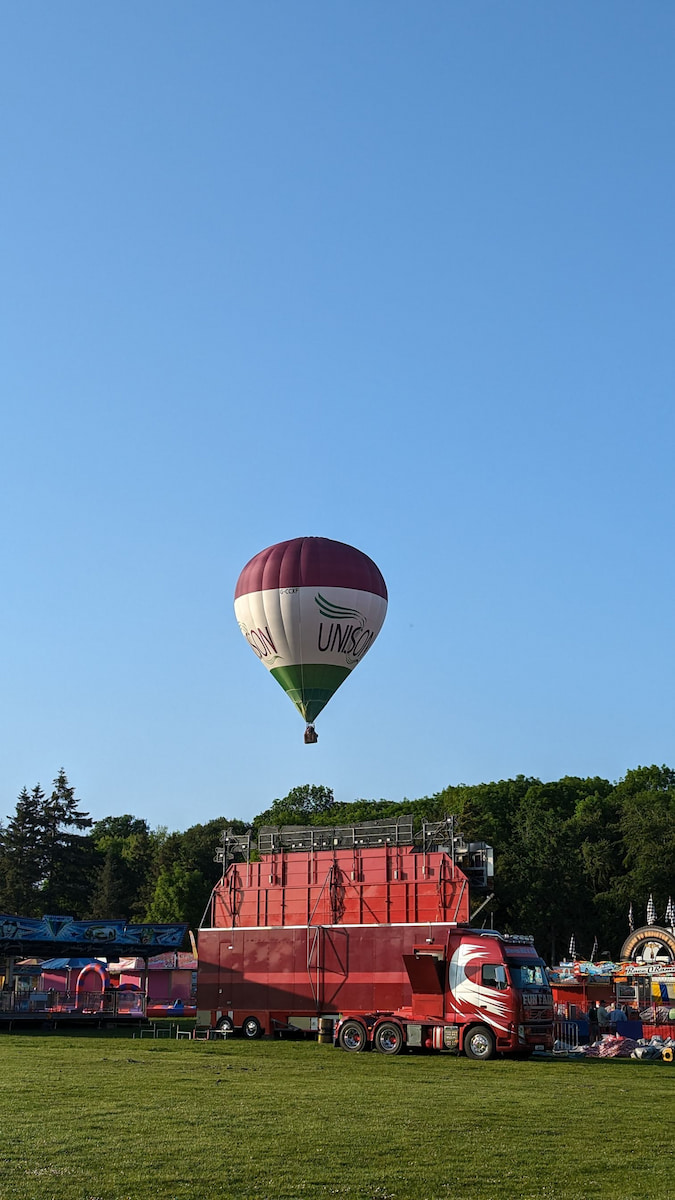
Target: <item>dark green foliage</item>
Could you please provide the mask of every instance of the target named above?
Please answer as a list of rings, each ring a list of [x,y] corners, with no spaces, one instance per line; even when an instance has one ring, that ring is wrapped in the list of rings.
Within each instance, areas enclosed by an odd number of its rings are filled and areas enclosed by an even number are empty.
[[[220,844],[223,831],[230,828],[234,834],[245,834],[251,826],[240,820],[228,820],[224,818],[217,818],[205,824],[197,824],[188,828],[183,834],[171,835],[178,839],[177,847],[180,860],[187,866],[198,870],[208,884],[210,891],[214,883],[220,878],[221,870],[220,866],[215,860],[215,847]],[[166,843],[162,853],[162,861],[167,859]]]
[[[555,960],[569,945],[568,923],[570,913],[583,914],[589,901],[570,824],[577,800],[585,794],[585,781],[566,779],[556,784],[534,784],[528,788],[514,814],[511,835],[504,851],[497,855],[496,874],[500,914],[504,917],[498,924],[533,934],[540,952]],[[565,896],[566,909],[561,909],[560,896]]]
[[[393,802],[385,800],[370,800],[360,799],[352,802],[336,804],[327,819],[313,822],[318,824],[347,825],[376,820],[381,820],[406,814],[414,807],[406,803]]]
[[[152,887],[148,890],[142,919],[158,921],[186,921],[193,930],[199,925],[214,885],[221,876],[221,867],[215,860],[215,849],[220,844],[224,830],[229,827],[236,833],[245,833],[249,827],[244,821],[218,818],[206,824],[193,826],[183,833],[178,832],[157,836],[153,865]]]
[[[293,789],[282,799],[275,799],[271,807],[254,818],[253,827],[255,831],[264,826],[278,826],[298,824],[331,824],[336,806],[332,789],[319,785],[306,784]]]
[[[44,876],[41,888],[41,900],[44,913],[77,913],[87,904],[90,889],[90,876],[93,863],[91,840],[80,832],[91,827],[93,823],[88,814],[79,811],[79,802],[75,797],[75,788],[71,787],[62,768],[54,782],[53,792],[45,799],[42,808],[42,831],[44,851]]]
[[[673,865],[675,861],[675,771],[665,767],[652,766],[629,771],[616,790],[620,805],[619,826],[625,851],[624,864],[628,868],[637,893],[646,898],[652,891],[662,913],[667,896],[673,888]]]
[[[110,918],[125,918],[129,910],[126,874],[123,864],[112,849],[107,849],[103,864],[97,873],[91,899],[89,915],[93,918],[101,919]]]
[[[38,916],[46,912],[58,912],[76,915],[88,902],[92,862],[92,846],[89,838],[78,831],[88,829],[93,824],[87,814],[80,812],[74,790],[62,769],[55,780],[51,794],[47,797],[38,783],[30,792],[24,787],[18,799],[14,816],[9,821],[3,840],[1,863],[0,900],[5,910],[26,915]]]
[[[144,916],[147,921],[165,922],[186,921],[192,929],[198,928],[210,890],[201,872],[196,869],[191,869],[178,860],[160,869],[152,898]]]
[[[150,890],[157,847],[157,840],[144,820],[125,815],[106,818],[94,824],[91,835],[96,855],[96,869],[88,915],[98,918],[117,917],[142,920]]]
[[[531,787],[539,785],[539,780],[520,775],[511,780],[503,780],[471,786],[461,785],[447,788],[430,799],[434,802],[427,819],[440,819],[447,813],[455,813],[460,816],[463,833],[467,840],[484,840],[497,849],[505,847],[512,836],[513,824],[520,804]]]
[[[14,815],[10,820],[4,832],[0,868],[0,905],[6,911],[32,916],[40,915],[39,908],[38,889],[44,875],[44,854],[41,817],[45,796],[39,784],[29,792],[24,786],[18,798]]]

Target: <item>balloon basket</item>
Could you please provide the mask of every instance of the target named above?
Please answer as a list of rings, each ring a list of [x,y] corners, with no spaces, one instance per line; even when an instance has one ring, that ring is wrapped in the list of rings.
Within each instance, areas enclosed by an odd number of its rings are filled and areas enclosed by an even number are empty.
[[[318,740],[318,736],[313,726],[314,725],[307,725],[304,735],[304,740],[305,744],[315,744]]]

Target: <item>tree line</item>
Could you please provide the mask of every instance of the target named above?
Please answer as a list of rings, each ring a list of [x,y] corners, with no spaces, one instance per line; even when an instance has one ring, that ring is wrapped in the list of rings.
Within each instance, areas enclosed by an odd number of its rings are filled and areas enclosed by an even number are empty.
[[[675,892],[675,770],[657,765],[632,769],[618,782],[570,777],[547,783],[525,776],[490,783],[450,786],[431,796],[410,801],[364,800],[336,802],[332,790],[324,785],[299,785],[248,822],[222,816],[179,833],[149,826],[145,820],[128,814],[91,821],[62,769],[48,793],[38,785],[20,792],[14,813],[0,829],[0,911],[27,916],[59,913],[84,918],[169,922],[185,921],[196,930],[221,872],[214,855],[225,828],[254,835],[262,825],[306,824],[339,825],[410,814],[419,822],[455,814],[466,841],[487,841],[495,850],[495,896],[479,918],[506,932],[532,933],[543,956],[552,962],[565,955],[573,934],[579,956],[589,956],[595,944],[597,958],[616,958],[629,931],[628,916],[632,905],[636,927],[646,922],[646,903],[652,895],[658,917],[663,918],[668,900]]]

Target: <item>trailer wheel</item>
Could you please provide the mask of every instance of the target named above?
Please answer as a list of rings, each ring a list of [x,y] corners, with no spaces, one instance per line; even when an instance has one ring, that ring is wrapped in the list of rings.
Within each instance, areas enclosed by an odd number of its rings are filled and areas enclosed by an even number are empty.
[[[488,1027],[483,1025],[477,1025],[472,1028],[464,1039],[464,1051],[467,1057],[479,1060],[488,1060],[495,1056],[495,1042],[494,1035]]]
[[[254,1040],[260,1038],[263,1034],[263,1030],[261,1024],[257,1018],[253,1016],[246,1018],[243,1024],[242,1029],[243,1036],[249,1040]]]
[[[344,1022],[340,1028],[338,1035],[338,1044],[342,1049],[352,1052],[363,1052],[367,1047],[367,1035],[364,1026],[357,1020],[349,1019]]]
[[[384,1022],[377,1027],[374,1037],[374,1043],[377,1050],[382,1053],[392,1055],[400,1053],[403,1048],[404,1042],[403,1032],[400,1026],[393,1022]]]
[[[218,1030],[229,1033],[234,1033],[235,1027],[231,1017],[225,1016],[220,1019],[217,1025]]]

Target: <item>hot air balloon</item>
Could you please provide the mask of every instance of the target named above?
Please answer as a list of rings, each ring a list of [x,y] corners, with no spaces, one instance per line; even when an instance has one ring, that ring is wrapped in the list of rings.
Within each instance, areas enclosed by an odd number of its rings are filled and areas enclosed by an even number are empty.
[[[366,654],[383,624],[387,607],[387,588],[380,570],[367,555],[349,545],[321,537],[300,537],[268,547],[250,560],[240,574],[235,591],[235,615],[243,635],[255,653],[285,691],[307,723],[305,743],[317,741],[314,721],[343,681]]]

